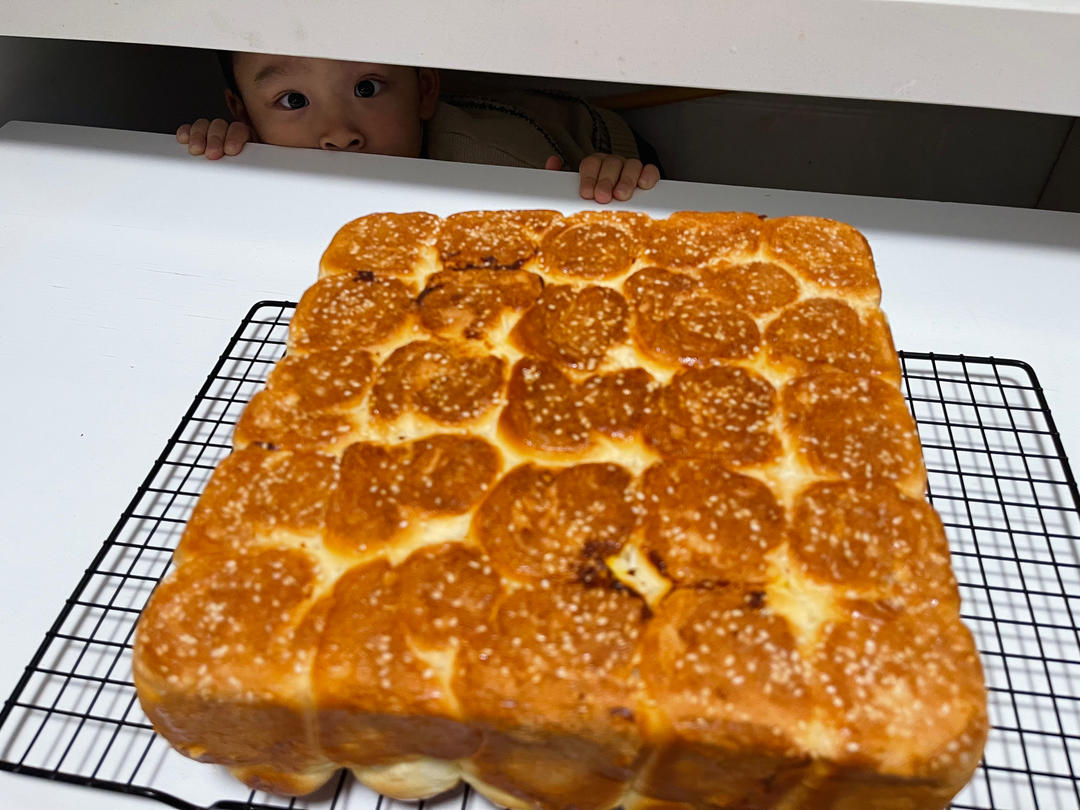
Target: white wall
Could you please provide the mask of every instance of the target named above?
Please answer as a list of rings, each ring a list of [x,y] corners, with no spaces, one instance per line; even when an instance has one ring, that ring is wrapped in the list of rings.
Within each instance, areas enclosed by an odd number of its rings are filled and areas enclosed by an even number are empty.
[[[1036,206],[1069,132],[1073,119],[1057,116],[960,107],[737,93],[627,113],[632,125],[656,144],[670,177],[733,184],[937,200],[975,202],[1026,207]],[[1054,201],[1080,211],[1080,189],[1074,185],[1071,198],[1064,192]]]
[[[65,123],[159,132],[172,132],[182,123],[203,115],[226,115],[220,71],[213,52],[140,45],[0,37],[0,123],[17,120]]]

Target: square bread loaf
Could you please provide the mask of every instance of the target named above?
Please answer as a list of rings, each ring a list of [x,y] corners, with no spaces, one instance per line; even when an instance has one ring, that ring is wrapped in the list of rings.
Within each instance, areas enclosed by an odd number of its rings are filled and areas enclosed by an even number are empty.
[[[868,243],[855,228],[827,219],[684,211],[660,221],[638,213],[527,211],[366,215],[340,229],[322,258],[320,278],[304,295],[291,322],[288,350],[235,426],[234,452],[217,467],[186,528],[172,573],[155,591],[138,625],[133,669],[140,702],[157,731],[189,757],[225,765],[249,786],[284,794],[312,792],[344,766],[373,789],[398,798],[428,798],[465,781],[498,804],[513,808],[692,810],[698,808],[942,808],[973,775],[987,732],[985,686],[973,639],[959,619],[959,599],[942,524],[925,497],[925,473],[916,429],[899,390],[900,372]]]

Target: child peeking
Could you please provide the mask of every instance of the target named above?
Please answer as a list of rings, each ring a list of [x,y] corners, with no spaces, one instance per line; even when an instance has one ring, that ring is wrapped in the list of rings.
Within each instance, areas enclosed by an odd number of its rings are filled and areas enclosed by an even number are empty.
[[[234,121],[200,119],[177,129],[177,140],[193,155],[204,155],[211,160],[240,153],[246,142],[557,170],[578,167],[580,197],[601,203],[630,199],[636,189],[651,189],[661,177],[655,154],[618,115],[568,95],[541,91],[502,92],[495,98],[440,99],[440,76],[435,69],[239,52],[219,54],[227,86],[224,97]]]

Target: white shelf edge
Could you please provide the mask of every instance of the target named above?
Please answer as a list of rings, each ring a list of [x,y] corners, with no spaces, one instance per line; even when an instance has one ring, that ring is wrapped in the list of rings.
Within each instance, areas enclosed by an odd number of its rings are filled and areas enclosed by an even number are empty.
[[[673,0],[661,5],[643,0],[599,0],[584,4],[569,0],[551,0],[542,7],[489,0],[460,0],[454,4],[425,0],[407,4],[344,3],[339,0],[238,0],[224,4],[207,0],[50,0],[6,0],[0,35],[125,42],[281,53],[566,78],[974,106],[1073,115],[1080,112],[1080,3],[1043,0],[761,0],[754,3],[707,0]]]

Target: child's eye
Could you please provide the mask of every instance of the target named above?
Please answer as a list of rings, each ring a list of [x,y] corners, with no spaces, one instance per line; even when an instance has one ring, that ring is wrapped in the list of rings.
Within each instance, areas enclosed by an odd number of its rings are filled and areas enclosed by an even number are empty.
[[[383,88],[382,82],[372,79],[366,79],[358,82],[354,88],[354,93],[357,97],[364,98],[368,98],[377,95]]]
[[[299,92],[290,92],[279,99],[278,104],[282,106],[286,109],[293,110],[299,109],[308,106],[309,102],[306,96]]]

